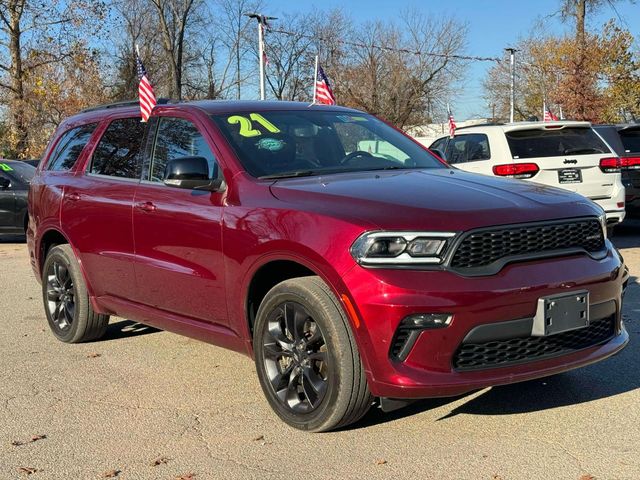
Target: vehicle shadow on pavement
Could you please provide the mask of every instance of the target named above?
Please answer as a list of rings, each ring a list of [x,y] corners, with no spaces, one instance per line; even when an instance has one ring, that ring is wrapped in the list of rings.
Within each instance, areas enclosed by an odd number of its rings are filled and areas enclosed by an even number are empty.
[[[611,239],[612,243],[618,248],[631,248],[639,246],[638,241],[638,234],[640,231],[640,219],[626,219],[621,224],[615,227],[614,233]]]
[[[159,332],[162,330],[130,320],[120,320],[120,321],[109,323],[107,330],[104,336],[100,338],[97,342],[116,340]]]
[[[25,243],[26,241],[26,236],[24,235],[13,235],[5,234],[7,235],[2,234],[4,235],[0,235],[0,244],[9,243]]]

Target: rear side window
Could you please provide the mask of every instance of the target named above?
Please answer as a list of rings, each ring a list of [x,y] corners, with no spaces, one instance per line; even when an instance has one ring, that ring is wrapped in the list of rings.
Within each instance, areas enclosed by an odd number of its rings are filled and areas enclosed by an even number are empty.
[[[483,134],[465,134],[456,136],[448,142],[445,154],[446,160],[451,164],[466,163],[470,162],[490,159],[491,155],[487,135]]]
[[[620,137],[624,146],[625,153],[640,153],[640,128],[638,129],[632,129],[624,130],[620,131]]]
[[[217,163],[214,155],[203,136],[194,124],[190,121],[180,118],[162,117],[159,122],[153,154],[151,173],[151,181],[163,182],[165,168],[168,161],[183,157],[197,156],[206,158],[209,166],[209,178],[216,178],[218,174]]]
[[[97,125],[94,123],[85,125],[71,129],[63,134],[50,156],[47,169],[54,171],[61,171],[70,170],[74,165],[91,136]]]
[[[545,129],[518,130],[505,133],[513,159],[522,159],[538,157],[552,157],[570,155],[580,155],[610,153],[608,148],[591,128],[577,127],[569,127],[555,130]]]
[[[107,128],[94,151],[91,164],[90,173],[125,178],[139,178],[141,171],[141,147],[146,124],[141,122],[139,118],[115,119]]]

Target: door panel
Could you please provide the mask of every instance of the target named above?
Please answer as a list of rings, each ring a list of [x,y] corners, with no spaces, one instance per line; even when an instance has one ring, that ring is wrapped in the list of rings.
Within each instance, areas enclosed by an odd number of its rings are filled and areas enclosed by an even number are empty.
[[[158,117],[155,144],[149,150],[145,159],[147,180],[141,183],[136,193],[133,213],[136,256],[137,301],[156,308],[210,323],[227,324],[226,305],[224,289],[221,222],[223,210],[223,193],[183,189],[163,185],[164,168],[171,159],[188,156],[201,156],[208,160],[210,178],[217,178],[219,170],[213,151],[211,139],[201,133],[205,128],[199,129],[197,124],[185,118],[169,117]]]
[[[0,230],[11,230],[15,228],[15,216],[16,205],[15,194],[12,187],[5,189],[0,189]]]
[[[139,186],[135,196],[133,216],[136,253],[137,301],[156,308],[213,323],[226,323],[221,235],[222,210],[219,194],[179,189],[145,182]]]
[[[139,182],[91,175],[83,175],[75,178],[72,184],[66,186],[62,206],[62,223],[69,236],[73,240],[89,282],[95,296],[110,295],[129,299],[135,290],[134,253],[132,223],[132,208],[135,189]]]

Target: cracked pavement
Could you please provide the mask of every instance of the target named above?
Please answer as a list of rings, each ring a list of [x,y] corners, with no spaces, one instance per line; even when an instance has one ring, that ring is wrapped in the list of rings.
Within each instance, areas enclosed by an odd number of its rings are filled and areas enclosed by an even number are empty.
[[[308,434],[288,428],[271,412],[258,384],[252,361],[238,354],[177,335],[156,330],[113,317],[105,340],[70,346],[54,340],[46,324],[39,287],[30,269],[25,244],[14,238],[0,239],[0,479],[99,479],[114,469],[118,479],[173,479],[192,473],[195,480],[216,479],[324,478],[370,479],[387,478],[502,480],[532,479],[577,480],[589,474],[599,480],[638,479],[640,474],[640,295],[636,276],[640,269],[640,222],[630,222],[617,230],[614,242],[621,249],[633,277],[623,310],[632,341],[622,353],[602,363],[552,377],[515,385],[485,389],[463,397],[425,400],[387,415],[374,408],[361,422],[347,429],[325,434]],[[33,474],[18,471],[20,467],[37,469]],[[47,437],[33,441],[35,434]]]

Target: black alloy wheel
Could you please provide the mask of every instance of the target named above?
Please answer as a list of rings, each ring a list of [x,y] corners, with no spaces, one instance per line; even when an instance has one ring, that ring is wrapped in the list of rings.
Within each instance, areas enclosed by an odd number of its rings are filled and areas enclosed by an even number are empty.
[[[61,334],[63,334],[70,329],[74,321],[75,307],[76,309],[75,299],[76,293],[73,280],[66,266],[57,261],[52,261],[46,273],[46,293],[47,303],[46,307],[51,318],[53,327]]]
[[[321,329],[302,304],[291,301],[281,303],[270,313],[268,320],[268,327],[263,338],[262,359],[273,391],[285,406],[295,413],[307,413],[317,408],[326,394],[329,368],[328,362],[327,347]]]

